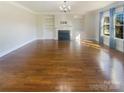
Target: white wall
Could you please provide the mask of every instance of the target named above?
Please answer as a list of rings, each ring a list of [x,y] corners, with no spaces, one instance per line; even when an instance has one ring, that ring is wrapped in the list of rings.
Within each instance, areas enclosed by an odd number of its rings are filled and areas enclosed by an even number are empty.
[[[81,40],[82,38],[83,36],[84,38],[84,33],[83,35],[84,29],[84,24],[83,26],[84,22],[84,18],[83,15],[73,15],[72,18],[72,39],[75,40]]]
[[[104,45],[109,46],[109,39],[110,41],[109,36],[103,36],[103,44],[106,44]]]
[[[97,11],[92,11],[85,14],[84,17],[84,25],[83,23],[84,27],[84,32],[82,33],[84,37],[81,38],[83,39],[87,39],[94,40],[98,41],[99,37],[99,20],[98,11],[96,10]]]
[[[33,40],[36,39],[36,22],[35,18],[36,19],[34,15],[28,11],[25,10],[19,7],[13,5],[8,2],[0,2],[0,57],[12,51]]]

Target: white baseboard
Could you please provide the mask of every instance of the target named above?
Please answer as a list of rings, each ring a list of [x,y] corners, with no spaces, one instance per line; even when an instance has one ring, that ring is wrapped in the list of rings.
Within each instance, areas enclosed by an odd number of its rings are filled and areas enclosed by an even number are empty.
[[[57,40],[53,38],[51,39],[49,39],[37,38],[37,40]]]
[[[31,40],[26,42],[20,45],[9,50],[5,51],[1,53],[0,54],[0,58],[14,51],[18,49],[31,42],[36,40],[38,39],[33,39]]]

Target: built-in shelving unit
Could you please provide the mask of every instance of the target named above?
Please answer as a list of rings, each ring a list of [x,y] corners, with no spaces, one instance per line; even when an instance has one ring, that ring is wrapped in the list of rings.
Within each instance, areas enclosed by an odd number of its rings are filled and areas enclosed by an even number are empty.
[[[48,15],[44,17],[44,26],[45,28],[51,30],[49,31],[53,31],[55,27],[55,21],[54,16],[50,15]]]

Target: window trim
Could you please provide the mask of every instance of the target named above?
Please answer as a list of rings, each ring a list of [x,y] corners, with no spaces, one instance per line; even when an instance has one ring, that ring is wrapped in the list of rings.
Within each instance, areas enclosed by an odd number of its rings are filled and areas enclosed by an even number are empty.
[[[104,17],[103,15],[102,24],[102,32],[103,36],[110,37],[110,16],[109,15],[105,15]],[[109,34],[105,34],[104,31],[104,21],[105,17],[109,17],[109,21],[108,26],[109,24]]]
[[[123,36],[123,38],[116,37],[116,32],[115,28],[116,24],[115,21],[116,23],[116,16],[120,14],[123,14],[123,26],[122,24],[123,28],[123,33],[124,33],[124,12],[116,12],[114,15],[114,39],[116,39],[123,40],[124,38],[124,34]]]

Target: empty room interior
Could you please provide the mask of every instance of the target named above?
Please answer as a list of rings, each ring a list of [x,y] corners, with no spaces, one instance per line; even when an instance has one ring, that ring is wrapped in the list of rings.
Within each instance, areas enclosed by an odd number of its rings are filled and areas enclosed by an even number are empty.
[[[0,91],[3,92],[53,92],[65,92],[102,91],[113,91],[119,92],[124,91],[124,1],[0,1]]]

